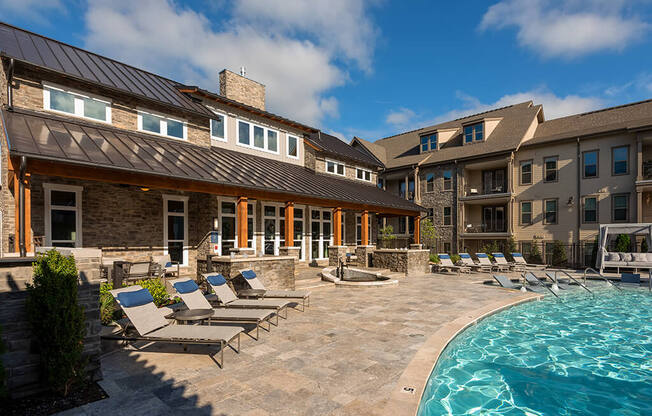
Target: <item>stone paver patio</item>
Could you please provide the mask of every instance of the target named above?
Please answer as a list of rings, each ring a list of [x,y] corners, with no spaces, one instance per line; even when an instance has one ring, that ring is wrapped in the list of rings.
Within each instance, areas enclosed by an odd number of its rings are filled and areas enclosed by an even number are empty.
[[[373,415],[381,412],[406,367],[427,338],[439,328],[463,314],[498,301],[518,297],[521,293],[482,285],[481,281],[491,277],[479,274],[461,276],[437,274],[403,279],[398,286],[366,289],[324,288],[313,291],[311,306],[304,313],[290,309],[288,320],[281,320],[279,327],[273,327],[270,333],[262,332],[259,342],[243,335],[241,353],[225,350],[225,369],[220,369],[205,353],[209,350],[202,346],[191,346],[185,354],[181,346],[156,344],[140,349],[123,349],[108,355],[102,361],[104,380],[100,383],[110,398],[65,412],[66,415],[128,414],[132,415],[171,414],[254,415]]]

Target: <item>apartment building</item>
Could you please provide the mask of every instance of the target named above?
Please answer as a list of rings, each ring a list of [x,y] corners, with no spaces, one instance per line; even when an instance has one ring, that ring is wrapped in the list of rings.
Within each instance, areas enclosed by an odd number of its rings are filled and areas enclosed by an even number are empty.
[[[0,56],[3,64],[0,76],[1,130],[0,248],[2,256],[25,255],[39,246],[87,247],[101,248],[104,256],[131,261],[146,260],[157,254],[169,254],[192,274],[198,258],[210,253],[226,255],[232,252],[267,256],[290,255],[305,261],[328,258],[329,245],[366,245],[374,238],[376,217],[401,215],[418,218],[422,209],[415,203],[378,188],[376,183],[381,164],[372,156],[314,128],[265,110],[265,86],[226,69],[219,74],[219,93],[187,85],[10,25],[0,23]]]
[[[568,246],[568,258],[574,264],[588,264],[599,224],[617,222],[646,222],[652,220],[652,147],[652,100],[546,121],[542,106],[526,102],[407,132],[372,142],[357,138],[352,141],[353,147],[363,148],[384,165],[378,183],[390,192],[424,207],[438,230],[437,250],[475,252],[489,242],[496,241],[503,245],[512,237],[523,252],[530,253],[533,244],[539,244],[544,255],[551,253],[551,245],[556,239]],[[407,240],[413,231],[410,217],[383,220]]]

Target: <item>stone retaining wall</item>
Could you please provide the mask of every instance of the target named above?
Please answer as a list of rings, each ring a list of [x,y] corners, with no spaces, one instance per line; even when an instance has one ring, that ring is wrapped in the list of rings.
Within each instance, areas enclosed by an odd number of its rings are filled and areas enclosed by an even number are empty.
[[[6,370],[8,391],[13,398],[22,397],[39,391],[43,388],[39,383],[39,355],[33,352],[32,339],[25,304],[27,296],[26,283],[32,283],[32,258],[12,259],[4,258],[0,263],[0,323],[3,339],[8,351],[1,357]],[[87,368],[93,381],[102,379],[99,359],[101,351],[100,331],[101,327],[99,308],[100,257],[75,257],[80,276],[78,292],[78,303],[84,307],[86,320],[86,336],[84,340],[84,352],[89,360]]]
[[[212,267],[212,271],[221,274],[228,280],[232,280],[233,284],[238,288],[238,284],[244,282],[238,282],[239,270],[250,269],[255,272],[266,288],[273,289],[295,289],[295,261],[294,257],[287,256],[263,257],[237,257],[233,258],[226,256],[215,256],[211,258]],[[201,272],[206,272],[207,268],[206,260],[198,259],[198,281],[201,281]]]
[[[385,268],[395,272],[401,272],[407,275],[411,274],[420,275],[428,273],[429,255],[429,250],[412,250],[390,249],[376,249],[373,254],[373,267],[380,268]]]

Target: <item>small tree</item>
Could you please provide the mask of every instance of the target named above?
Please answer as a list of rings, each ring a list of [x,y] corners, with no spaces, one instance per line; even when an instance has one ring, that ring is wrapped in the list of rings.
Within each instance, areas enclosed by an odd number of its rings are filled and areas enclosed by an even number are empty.
[[[539,247],[539,243],[537,239],[535,238],[532,242],[532,247],[530,255],[530,260],[529,258],[528,262],[536,264],[542,264],[543,262],[541,251]]]
[[[640,248],[642,253],[647,253],[649,249],[648,247],[647,238],[643,238]],[[596,241],[597,243],[597,238]]]
[[[567,262],[567,258],[566,249],[563,243],[559,240],[556,240],[553,242],[551,260],[552,265],[557,266],[564,266]]]
[[[498,244],[496,240],[493,240],[487,243],[486,243],[481,247],[480,252],[484,252],[489,258],[493,260],[493,253],[497,252],[500,250]]]
[[[84,310],[78,303],[78,274],[73,256],[65,257],[54,249],[44,254],[39,255],[33,265],[33,284],[28,284],[26,306],[32,331],[35,336],[35,345],[40,358],[42,381],[54,391],[67,396],[73,386],[84,380],[86,361],[83,355],[84,346],[83,341],[86,332]]]
[[[431,219],[426,219],[421,222],[421,240],[423,241],[427,248],[431,249],[435,246],[437,235],[437,231]]]
[[[384,248],[389,248],[389,246],[390,242],[395,240],[396,239],[396,235],[394,234],[393,227],[390,225],[386,225],[386,226],[380,229],[379,232],[381,236],[381,242],[382,240]]]
[[[517,245],[515,240],[513,236],[510,236],[507,241],[505,247],[505,253],[504,253],[509,261],[513,261],[513,258],[512,253],[517,251]]]
[[[631,249],[631,241],[629,235],[625,234],[619,234],[616,239],[615,250],[617,252],[629,252]]]

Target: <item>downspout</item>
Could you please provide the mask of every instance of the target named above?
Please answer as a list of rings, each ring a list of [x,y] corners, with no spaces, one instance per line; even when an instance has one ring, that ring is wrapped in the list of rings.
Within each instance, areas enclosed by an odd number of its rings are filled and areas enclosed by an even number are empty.
[[[14,70],[14,60],[15,59],[11,58],[9,64],[9,66],[7,72],[7,106],[9,111],[13,111],[13,103],[12,82]]]
[[[21,156],[20,160],[19,175],[19,187],[18,191],[19,205],[19,247],[20,257],[26,257],[25,232],[25,184],[24,180],[25,176],[27,160],[25,156]]]
[[[581,216],[581,167],[582,163],[581,158],[580,139],[581,138],[577,137],[576,142],[577,164],[576,186],[577,188],[576,200],[577,208],[577,237],[576,246],[575,261],[579,264],[580,260],[579,256],[580,250]]]

